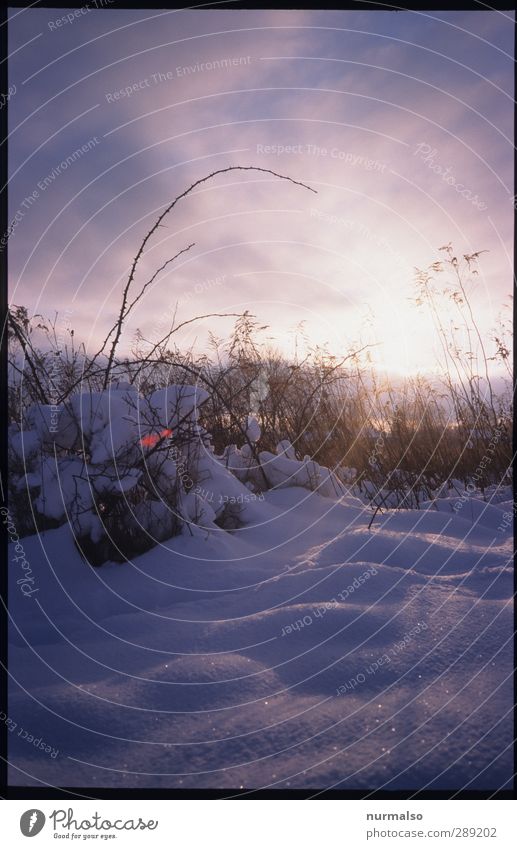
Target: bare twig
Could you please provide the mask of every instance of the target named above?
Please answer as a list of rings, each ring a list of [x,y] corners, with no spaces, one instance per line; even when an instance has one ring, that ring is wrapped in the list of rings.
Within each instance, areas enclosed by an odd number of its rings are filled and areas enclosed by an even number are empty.
[[[195,188],[211,179],[217,175],[236,170],[247,171],[256,171],[270,174],[280,179],[286,180],[292,183],[303,187],[317,194],[315,189],[301,182],[268,169],[255,166],[230,166],[226,168],[219,169],[196,181],[188,188],[174,199],[160,215],[143,240],[132,263],[127,282],[124,288],[122,302],[117,322],[108,335],[102,347],[94,359],[102,353],[112,333],[115,333],[108,358],[104,384],[104,390],[107,387],[116,351],[121,335],[123,322],[127,316],[127,302],[129,291],[134,280],[136,269],[148,242],[163,220],[172,210],[178,202],[190,194]]]

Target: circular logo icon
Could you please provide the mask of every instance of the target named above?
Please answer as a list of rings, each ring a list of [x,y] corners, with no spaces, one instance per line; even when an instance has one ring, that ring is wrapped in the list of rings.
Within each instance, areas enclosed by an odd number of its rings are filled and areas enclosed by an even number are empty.
[[[41,810],[35,809],[30,809],[23,813],[20,819],[20,829],[23,835],[27,837],[32,837],[38,834],[42,829],[45,823],[45,815]]]

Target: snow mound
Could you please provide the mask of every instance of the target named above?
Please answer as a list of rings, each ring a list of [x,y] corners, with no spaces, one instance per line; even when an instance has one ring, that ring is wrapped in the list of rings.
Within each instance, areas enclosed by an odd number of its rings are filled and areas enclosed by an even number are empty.
[[[323,788],[446,789],[466,786],[484,790],[510,785],[512,773],[512,686],[511,543],[497,529],[437,510],[385,512],[367,531],[372,511],[350,496],[330,500],[304,488],[281,487],[254,501],[255,519],[230,534],[215,525],[209,498],[188,497],[182,507],[191,517],[203,506],[205,531],[197,525],[161,542],[123,568],[113,563],[100,570],[86,570],[66,525],[23,540],[25,559],[32,565],[32,597],[21,592],[16,578],[28,579],[11,554],[11,714],[22,727],[33,728],[54,747],[56,757],[45,757],[16,734],[10,737],[11,780],[24,770],[24,782],[94,787],[101,783],[110,787],[216,788]],[[161,502],[153,507],[157,536],[167,527]],[[245,489],[218,460],[219,468]]]

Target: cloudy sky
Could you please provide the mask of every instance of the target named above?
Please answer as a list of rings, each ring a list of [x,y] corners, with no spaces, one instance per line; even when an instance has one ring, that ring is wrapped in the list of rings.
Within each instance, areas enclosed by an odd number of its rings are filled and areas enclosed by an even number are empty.
[[[357,341],[380,341],[374,357],[401,374],[431,367],[435,342],[427,317],[412,306],[413,268],[434,262],[439,247],[451,240],[459,254],[487,248],[473,296],[487,334],[512,286],[513,192],[513,16],[500,12],[436,13],[268,11],[129,11],[85,9],[75,17],[64,10],[12,10],[9,27],[10,85],[17,88],[10,100],[10,219],[16,221],[9,242],[11,300],[36,312],[63,314],[92,350],[114,319],[122,285],[141,239],[169,201],[196,180],[217,169],[237,164],[269,168],[311,185],[318,194],[262,174],[234,172],[217,177],[180,203],[157,233],[139,269],[138,283],[143,283],[165,260],[193,241],[196,247],[158,277],[125,331],[124,344],[128,347],[138,326],[147,337],[164,331],[177,302],[180,320],[200,313],[253,311],[283,349],[292,352],[296,325],[302,322],[311,343],[327,343],[337,355]],[[181,341],[204,348],[209,330],[224,337],[231,320],[214,318],[190,328]]]

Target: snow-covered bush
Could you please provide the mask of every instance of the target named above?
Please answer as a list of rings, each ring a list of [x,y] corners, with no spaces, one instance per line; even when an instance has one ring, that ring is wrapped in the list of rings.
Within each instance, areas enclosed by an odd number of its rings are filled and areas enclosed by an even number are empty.
[[[30,491],[38,530],[68,523],[85,558],[94,566],[109,560],[126,560],[182,531],[199,527],[206,533],[217,529],[231,530],[260,520],[264,489],[292,486],[303,487],[329,497],[340,497],[347,490],[332,472],[308,457],[297,459],[294,447],[287,439],[280,442],[274,454],[257,448],[262,432],[255,417],[248,415],[242,424],[242,446],[230,445],[219,455],[215,455],[210,434],[200,423],[200,410],[210,397],[201,387],[178,384],[155,390],[144,398],[132,384],[120,382],[106,390],[73,394],[59,410],[35,403],[28,413],[28,430],[10,429],[10,449],[18,464],[17,485]]]
[[[345,494],[347,490],[336,475],[331,471],[306,455],[303,460],[298,460],[293,447],[286,439],[278,444],[275,454],[265,451],[260,452],[259,457],[262,469],[270,487],[278,488],[296,486],[317,492],[324,497],[336,498]]]
[[[207,393],[192,386],[171,386],[144,399],[131,384],[119,383],[104,391],[76,393],[58,408],[35,404],[28,412],[28,430],[11,432],[10,457],[18,461],[17,486],[27,488],[32,498],[38,530],[68,522],[73,530],[77,544],[89,561],[96,565],[108,559],[124,560],[177,533],[185,519],[182,497],[194,484],[195,470],[191,469],[182,481],[178,481],[176,456],[188,466],[192,442],[204,443],[204,432],[197,424],[200,405],[206,400]]]
[[[283,440],[278,443],[275,453],[266,451],[254,452],[249,444],[244,444],[240,450],[234,445],[228,447],[223,456],[228,468],[253,491],[264,489],[291,487],[295,486],[318,492],[322,496],[335,498],[343,495],[348,491],[337,476],[329,469],[320,465],[308,456],[301,460],[297,458],[293,445],[287,440]],[[260,436],[260,430],[255,423],[251,432],[256,434],[255,424]],[[246,434],[250,434],[250,424]]]

